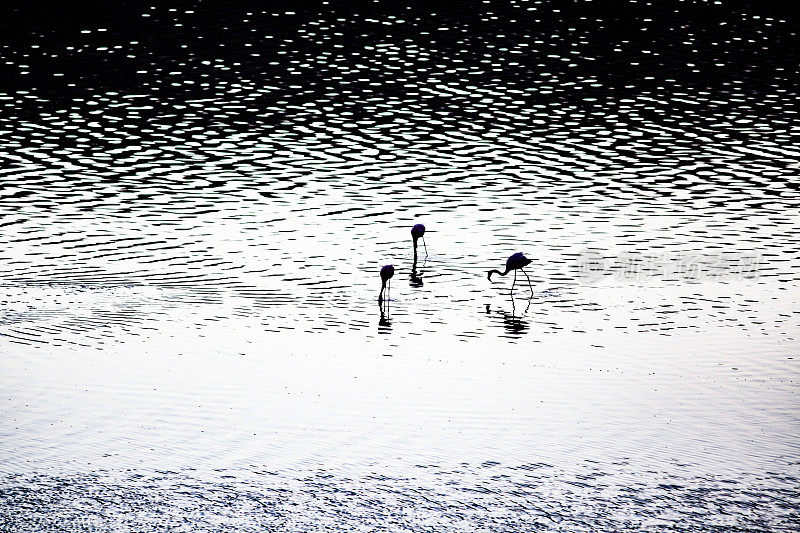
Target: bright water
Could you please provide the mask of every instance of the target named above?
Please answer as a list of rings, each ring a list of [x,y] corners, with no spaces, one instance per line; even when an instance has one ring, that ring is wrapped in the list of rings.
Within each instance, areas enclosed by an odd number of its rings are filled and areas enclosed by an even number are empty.
[[[422,6],[370,4],[347,8],[323,4],[292,10],[245,2],[214,9],[201,2],[86,8],[70,19],[57,12],[17,7],[0,24],[8,43],[0,47],[0,384],[0,529],[12,531],[284,530],[447,531],[793,530],[799,526],[800,438],[798,391],[800,252],[797,16],[761,5],[521,2]],[[485,278],[518,250],[533,260],[525,276]],[[377,305],[380,266],[392,263],[396,271],[386,312]],[[413,277],[410,227],[417,222],[428,227]]]

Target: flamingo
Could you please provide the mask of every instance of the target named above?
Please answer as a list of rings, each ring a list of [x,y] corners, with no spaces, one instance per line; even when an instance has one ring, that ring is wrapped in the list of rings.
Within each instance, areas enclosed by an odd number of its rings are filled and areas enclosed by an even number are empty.
[[[514,281],[512,285],[512,293],[516,280],[516,270],[518,269],[523,272],[528,280],[531,291],[532,292],[532,286],[529,278],[527,274],[523,269],[523,267],[529,265],[532,261],[525,257],[523,253],[519,252],[512,255],[507,259],[506,265],[506,269],[503,273],[498,270],[490,270],[488,273],[488,278],[491,282],[491,275],[494,273],[504,276],[513,270],[514,272]]]
[[[413,242],[415,262],[416,262],[417,250],[417,242],[420,237],[422,237],[424,248],[425,246],[426,258],[428,254],[427,249],[424,238],[425,228],[424,224],[417,224],[412,227],[411,232]]]
[[[380,275],[382,282],[382,284],[378,300],[380,303],[383,299],[383,294],[384,290],[387,286],[387,282],[393,277],[394,273],[394,267],[391,265],[386,265],[381,268]],[[387,300],[388,298],[388,289],[387,291]]]

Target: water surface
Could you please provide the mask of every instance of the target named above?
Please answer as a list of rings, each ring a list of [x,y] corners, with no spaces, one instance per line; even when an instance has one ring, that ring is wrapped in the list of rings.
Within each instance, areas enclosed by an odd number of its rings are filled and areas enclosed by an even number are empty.
[[[1,23],[11,42],[0,50],[5,83],[0,99],[0,523],[11,530],[197,529],[280,530],[350,529],[502,531],[537,530],[742,529],[772,531],[796,528],[800,429],[797,408],[800,221],[796,23],[795,15],[765,6],[625,3],[623,8],[526,2],[461,6],[311,6],[291,12],[248,3],[216,9],[189,2],[176,7],[127,4],[117,13],[91,9],[72,20],[21,7]],[[526,277],[485,277],[518,250],[533,260]],[[388,314],[377,306],[383,264],[395,265]],[[426,224],[425,244],[414,269],[410,227]]]

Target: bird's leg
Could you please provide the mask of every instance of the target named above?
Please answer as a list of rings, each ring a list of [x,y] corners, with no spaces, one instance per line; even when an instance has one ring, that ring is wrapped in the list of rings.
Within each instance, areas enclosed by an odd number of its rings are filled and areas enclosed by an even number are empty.
[[[422,237],[424,248],[425,248],[426,258],[427,260],[428,255],[427,248],[425,243],[424,234]]]
[[[514,270],[514,279],[512,285],[511,292],[513,295],[514,286],[515,288],[516,278],[516,270]]]
[[[529,283],[529,287],[531,292],[531,296],[533,293],[532,286],[529,278],[526,272],[521,268],[520,269],[525,275]]]

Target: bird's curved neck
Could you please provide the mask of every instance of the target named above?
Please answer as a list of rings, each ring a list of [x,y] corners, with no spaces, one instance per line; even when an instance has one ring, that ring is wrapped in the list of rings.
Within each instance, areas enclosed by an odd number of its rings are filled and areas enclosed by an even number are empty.
[[[504,272],[500,272],[499,270],[494,269],[489,271],[488,276],[489,280],[491,280],[491,275],[495,273],[499,275],[504,276],[508,274],[508,272],[512,269],[507,268]]]

